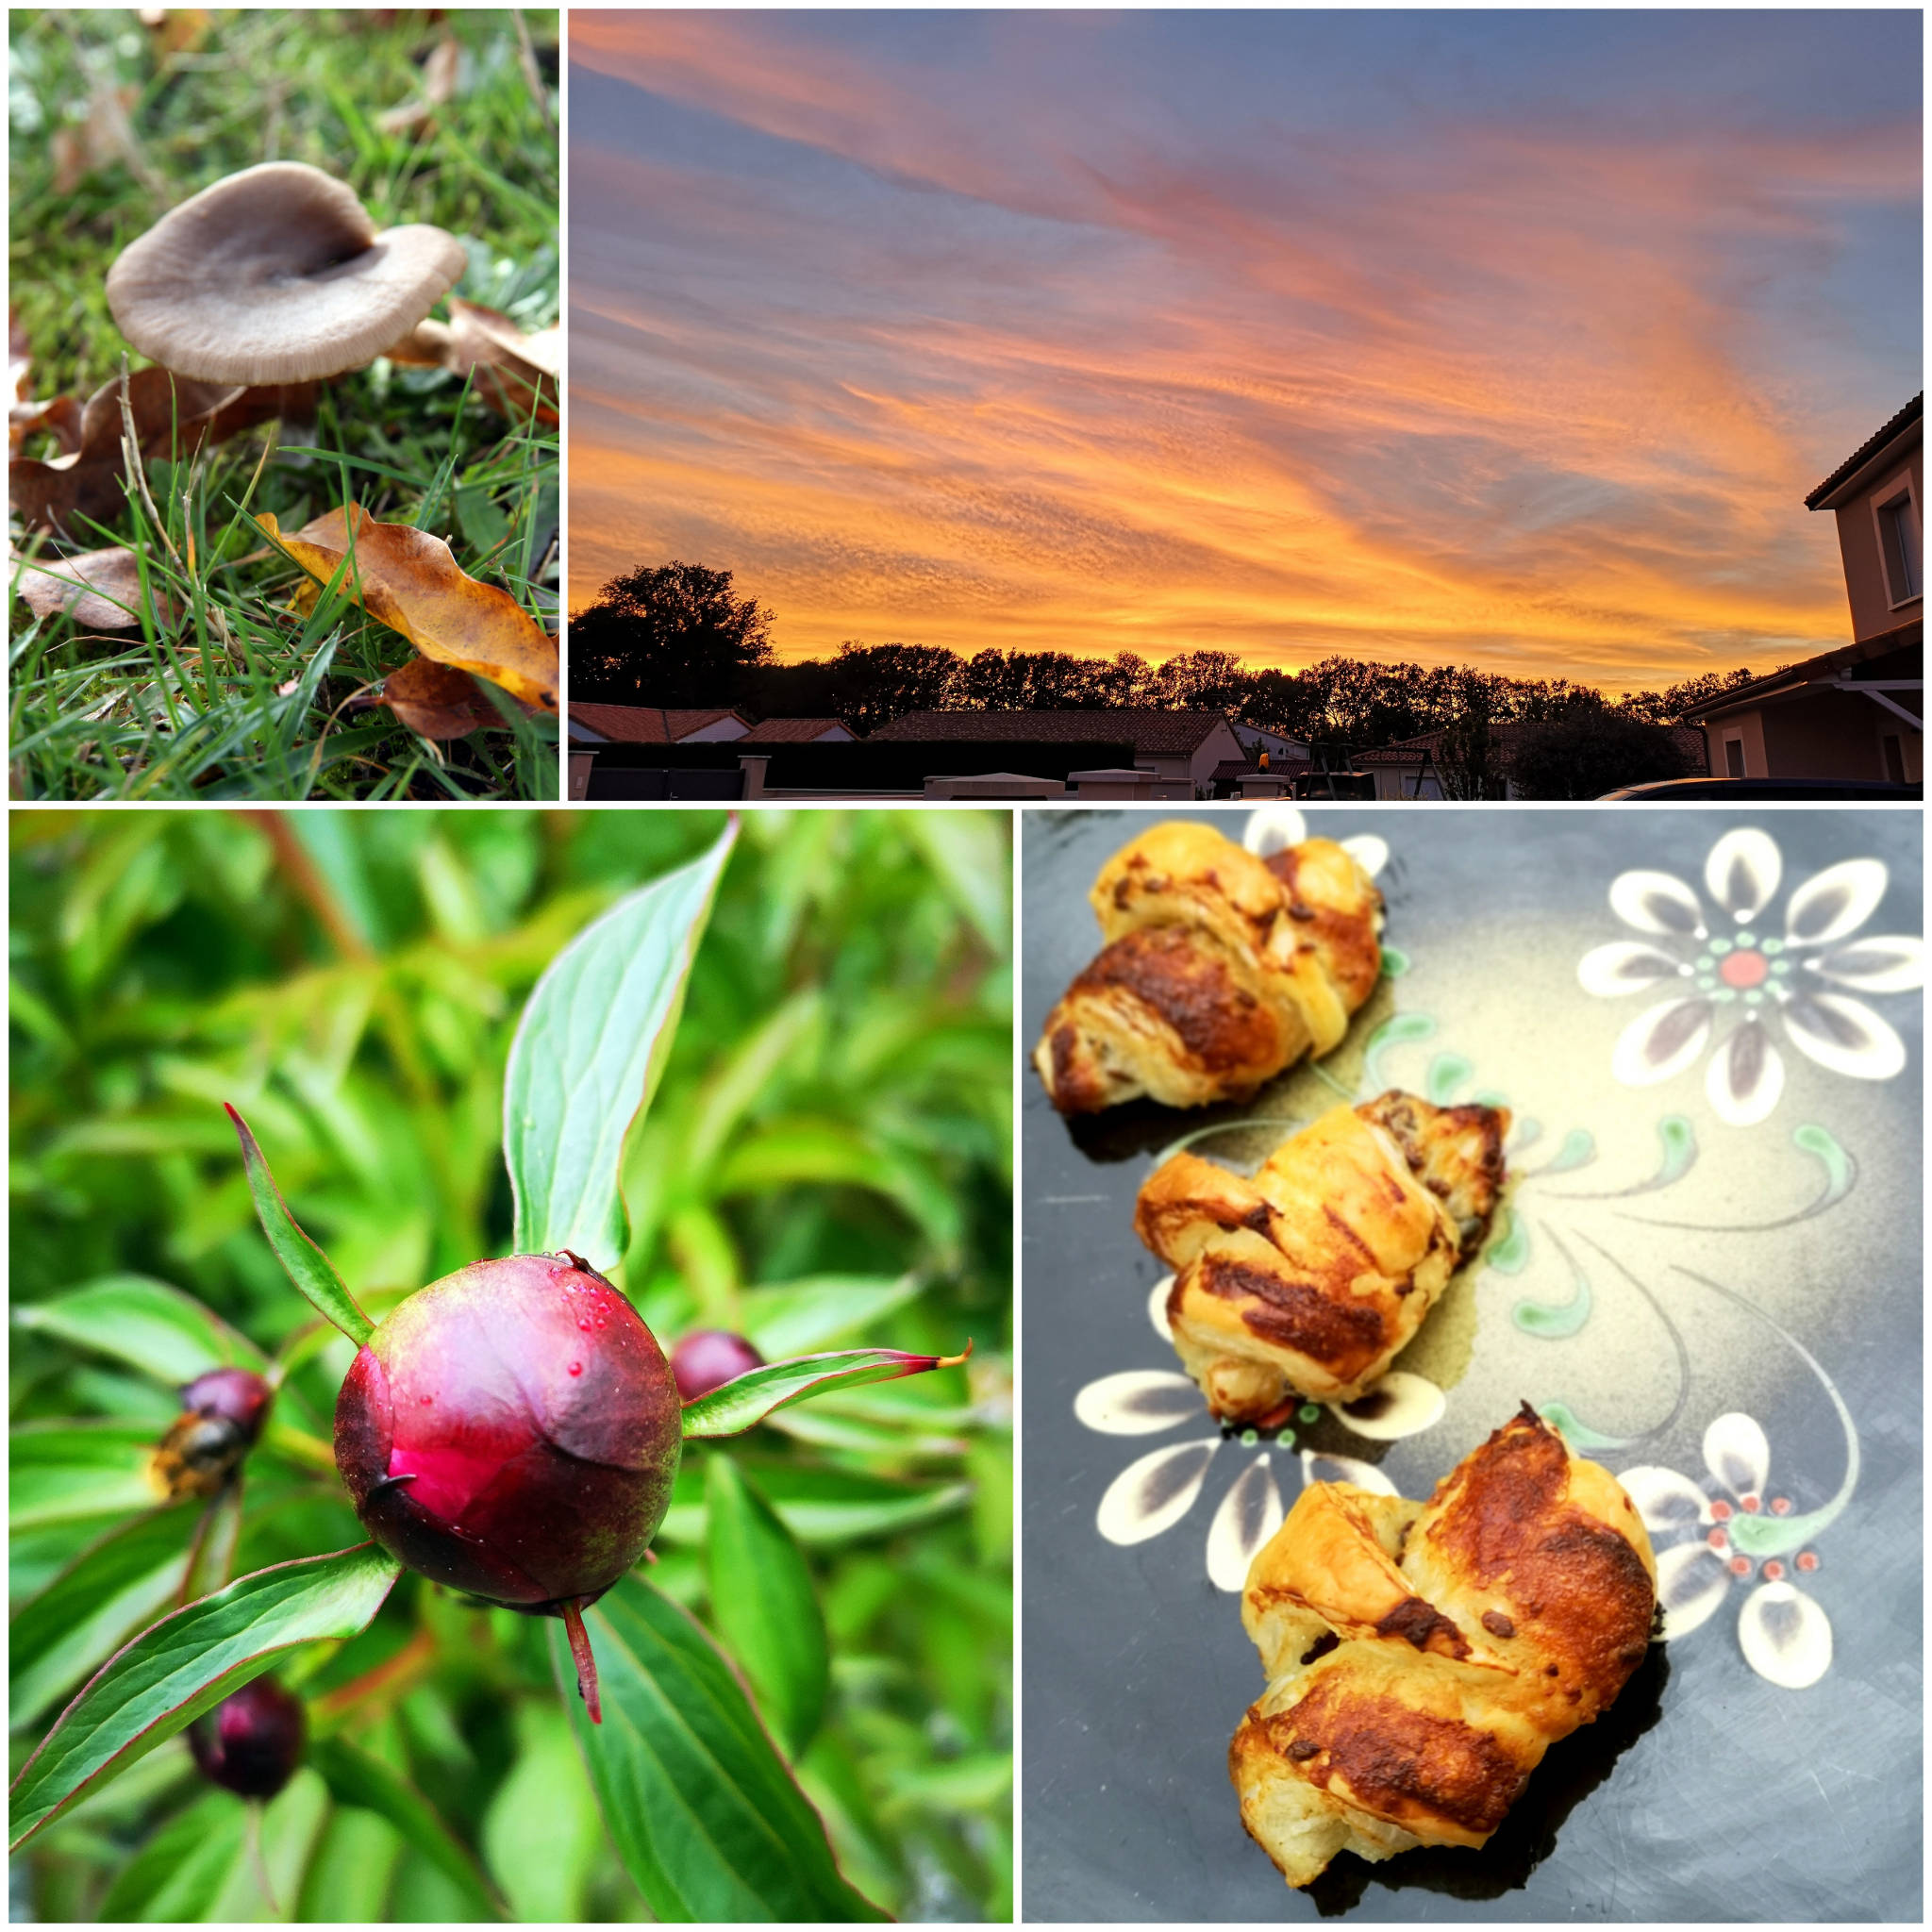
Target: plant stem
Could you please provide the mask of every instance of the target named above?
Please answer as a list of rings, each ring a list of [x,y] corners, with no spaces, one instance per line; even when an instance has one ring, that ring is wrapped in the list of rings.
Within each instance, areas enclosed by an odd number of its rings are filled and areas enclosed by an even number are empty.
[[[562,1613],[578,1678],[578,1688],[591,1723],[600,1724],[602,1720],[595,1661],[579,1601],[574,1600],[564,1604]]]

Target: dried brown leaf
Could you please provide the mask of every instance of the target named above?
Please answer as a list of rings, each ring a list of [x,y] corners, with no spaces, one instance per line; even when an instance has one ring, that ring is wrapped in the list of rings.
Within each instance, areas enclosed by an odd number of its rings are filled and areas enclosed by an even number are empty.
[[[378,523],[356,505],[325,514],[294,534],[284,537],[272,514],[258,518],[265,532],[309,575],[326,585],[354,549],[354,562],[339,587],[371,616],[408,638],[425,657],[487,677],[542,711],[557,710],[558,643],[507,591],[471,577],[458,566],[445,541],[408,525]]]
[[[406,727],[423,737],[445,742],[481,729],[507,727],[507,722],[469,673],[419,657],[388,675],[381,686],[361,701],[364,708],[387,705]],[[536,708],[514,699],[527,715],[536,715]]]
[[[145,176],[145,163],[126,113],[139,96],[139,89],[129,84],[114,90],[99,85],[91,93],[83,119],[62,124],[52,135],[48,148],[54,166],[54,189],[58,194],[72,194],[89,175],[123,160],[139,175]]]
[[[9,572],[19,572],[19,594],[38,617],[48,618],[64,612],[84,629],[108,632],[139,628],[142,593],[139,562],[132,549],[116,547],[65,557],[27,559],[9,554]],[[178,608],[158,583],[148,592],[156,622],[165,628],[175,623]]]
[[[156,8],[144,8],[139,10],[141,22],[149,31],[152,48],[158,60],[164,61],[177,55],[196,50],[208,37],[212,18],[207,10],[196,8],[171,9]]]
[[[419,92],[405,102],[376,117],[379,130],[391,135],[410,134],[429,121],[435,110],[455,96],[460,62],[460,45],[447,35],[434,45],[425,59]]]
[[[561,331],[554,328],[527,337],[500,312],[453,297],[449,300],[451,341],[444,363],[457,375],[474,375],[475,391],[492,408],[513,422],[530,419],[534,395],[536,420],[554,427],[558,422],[557,399],[560,362]]]

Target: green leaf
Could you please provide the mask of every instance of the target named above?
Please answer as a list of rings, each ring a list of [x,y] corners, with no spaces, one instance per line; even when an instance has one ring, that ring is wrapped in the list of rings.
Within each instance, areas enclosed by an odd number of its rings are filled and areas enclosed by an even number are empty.
[[[712,1624],[751,1683],[760,1707],[793,1759],[805,1750],[822,1718],[828,1677],[827,1639],[807,1558],[783,1522],[724,1453],[710,1456],[708,1469],[706,1554]]]
[[[561,1624],[549,1625],[552,1658],[614,1846],[658,1921],[875,1921],[882,1915],[840,1876],[821,1821],[792,1780],[729,1665],[689,1614],[641,1579],[627,1576],[586,1615],[601,1679],[604,1722],[591,1725],[575,1693],[575,1673]]]
[[[510,1050],[504,1092],[504,1147],[516,1206],[514,1244],[518,1253],[576,1251],[601,1269],[616,1265],[627,1243],[627,1222],[619,1185],[621,1156],[629,1126],[648,1107],[669,1054],[695,952],[737,831],[735,818],[709,852],[629,894],[587,928],[551,962],[529,998]]]
[[[395,1560],[371,1543],[325,1556],[301,1559],[256,1573],[165,1618],[137,1638],[108,1663],[66,1709],[14,1781],[9,1822],[12,1849],[241,1686],[271,1668],[279,1653],[301,1643],[355,1636],[373,1619],[402,1570]]]
[[[900,821],[951,896],[996,957],[1006,957],[1011,948],[1013,914],[1010,872],[1010,817],[1004,813],[971,811],[915,811],[905,814]]]
[[[387,1822],[371,1811],[338,1807],[330,1816],[305,1885],[297,1916],[305,1923],[369,1923],[383,1920],[394,1870],[404,1849],[402,1839]]]
[[[242,1524],[243,1484],[239,1473],[207,1504],[191,1542],[185,1574],[177,1601],[185,1605],[213,1593],[232,1580]]]
[[[486,1862],[507,1894],[519,1921],[538,1924],[575,1924],[586,1918],[586,1896],[606,1840],[586,1767],[574,1745],[566,1713],[548,1699],[517,1706],[517,1746],[508,1774],[492,1797],[481,1830]]]
[[[152,1509],[159,1498],[146,1473],[155,1444],[153,1431],[142,1424],[55,1422],[25,1424],[9,1436],[9,1529],[14,1531],[103,1516],[130,1514]]]
[[[488,1918],[504,1918],[506,1907],[471,1853],[458,1839],[429,1801],[409,1781],[375,1756],[344,1739],[337,1737],[312,1740],[307,1757],[340,1805],[358,1807],[377,1813],[461,1889],[471,1905]]]
[[[105,1922],[194,1922],[204,1919],[238,1858],[244,1855],[246,1812],[242,1802],[225,1791],[210,1790],[164,1824],[119,1873],[102,1903],[100,1915]]]
[[[798,1355],[825,1345],[872,1324],[922,1293],[925,1279],[916,1272],[895,1278],[870,1276],[826,1276],[748,1290],[741,1297],[738,1328],[768,1359]]]
[[[320,1313],[359,1346],[366,1343],[374,1328],[322,1250],[296,1224],[246,1123],[232,1106],[225,1107],[240,1139],[247,1179],[266,1238],[292,1282]]]
[[[161,1282],[135,1274],[105,1275],[56,1300],[19,1307],[12,1313],[16,1326],[120,1359],[169,1385],[182,1385],[217,1367],[235,1366],[259,1371],[265,1363],[259,1349],[194,1298]]]
[[[792,1535],[808,1547],[833,1547],[909,1528],[960,1510],[973,1500],[974,1487],[965,1481],[924,1487],[843,1469],[816,1468],[787,1461],[760,1462],[756,1476],[762,1491]],[[702,1541],[706,1535],[708,1515],[697,1459],[688,1459],[675,1484],[673,1504],[658,1530],[658,1541],[681,1545]]]
[[[962,1363],[972,1352],[970,1340],[966,1351],[958,1357],[944,1357],[877,1349],[834,1352],[791,1358],[752,1370],[683,1406],[684,1438],[721,1438],[741,1433],[778,1409],[828,1391],[889,1380]]]
[[[178,1600],[192,1529],[200,1510],[177,1507],[153,1510],[100,1539],[14,1616],[8,1633],[9,1729],[19,1730],[32,1724],[135,1633]]]

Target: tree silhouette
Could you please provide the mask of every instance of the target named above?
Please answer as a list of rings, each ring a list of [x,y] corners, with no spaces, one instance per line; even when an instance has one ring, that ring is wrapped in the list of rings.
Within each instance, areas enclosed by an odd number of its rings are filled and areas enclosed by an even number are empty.
[[[681,561],[639,568],[604,584],[592,604],[571,617],[569,640],[572,697],[587,700],[670,708],[733,706],[743,673],[770,664],[772,614],[754,599],[734,596],[732,573]]]

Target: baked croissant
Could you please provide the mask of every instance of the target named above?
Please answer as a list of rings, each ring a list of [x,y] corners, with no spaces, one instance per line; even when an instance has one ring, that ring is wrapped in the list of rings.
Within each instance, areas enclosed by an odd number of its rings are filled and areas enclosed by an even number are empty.
[[[1271,1682],[1234,1735],[1228,1759],[1245,1826],[1294,1887],[1308,1885],[1342,1849],[1374,1861],[1417,1845],[1481,1846],[1495,1830],[1548,1747],[1607,1708],[1646,1654],[1656,1611],[1656,1565],[1642,1522],[1614,1476],[1578,1456],[1527,1407],[1453,1470],[1424,1505],[1341,1484],[1310,1485],[1251,1566],[1242,1602],[1243,1624],[1258,1647]]]
[[[1145,1094],[1167,1106],[1190,1108],[1247,1095],[1307,1053],[1320,1058],[1341,1041],[1351,1016],[1371,995],[1380,973],[1381,897],[1354,858],[1334,841],[1313,838],[1262,860],[1203,823],[1174,822],[1155,826],[1129,843],[1102,869],[1091,896],[1108,945],[1076,978],[1050,1015],[1033,1059],[1055,1105],[1063,1114],[1093,1112]]]
[[[1135,1232],[1177,1273],[1166,1307],[1175,1349],[1215,1414],[1230,1422],[1270,1425],[1298,1398],[1348,1402],[1370,1389],[1414,1334],[1457,1269],[1481,1247],[1505,1177],[1502,1143],[1511,1121],[1507,1109],[1474,1106],[1442,1108],[1393,1091],[1356,1108],[1339,1107],[1283,1142],[1250,1180],[1185,1151],[1170,1158],[1144,1183],[1136,1205]]]

